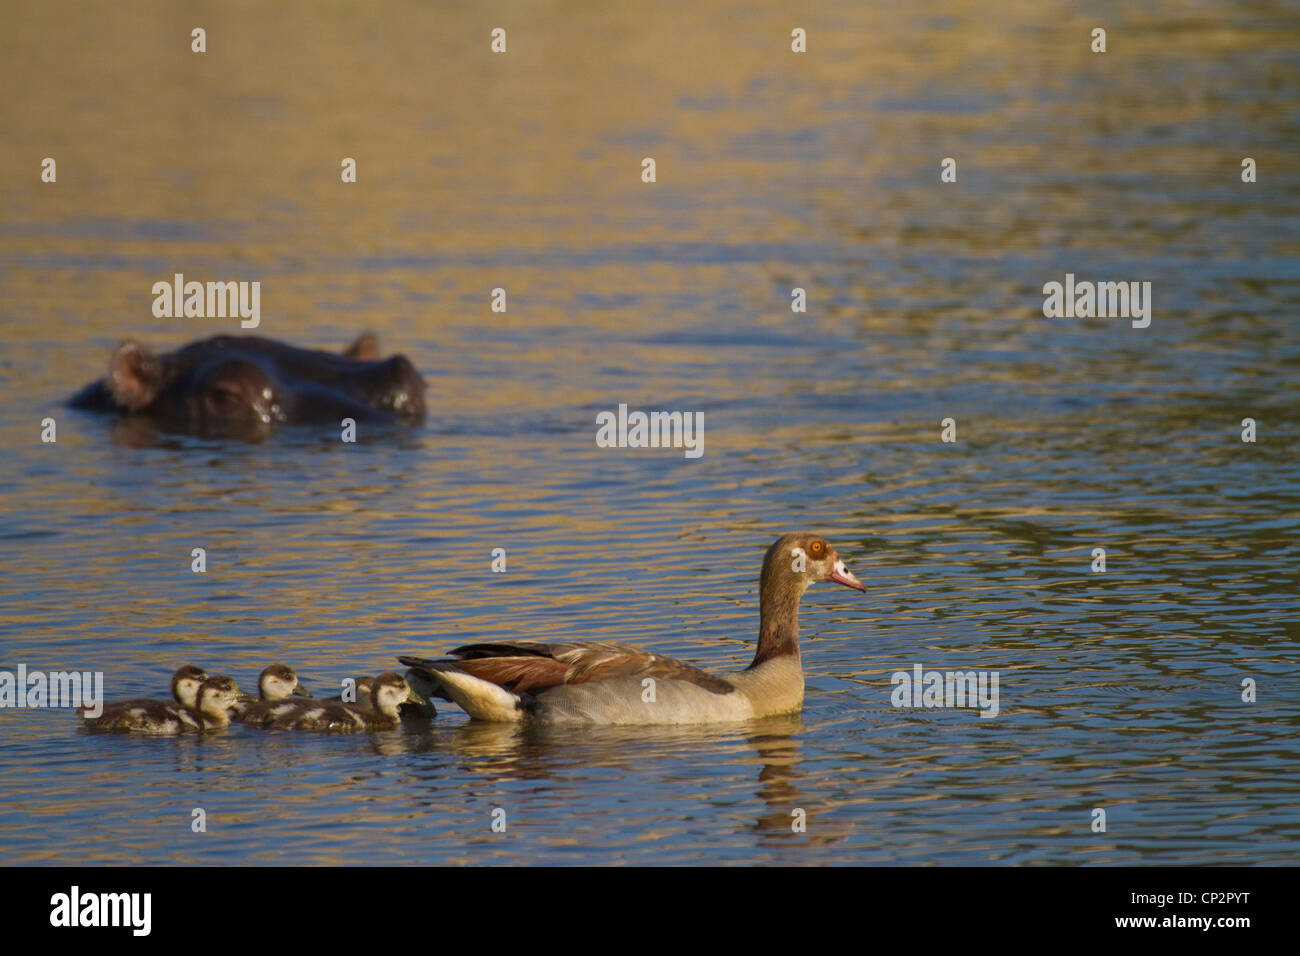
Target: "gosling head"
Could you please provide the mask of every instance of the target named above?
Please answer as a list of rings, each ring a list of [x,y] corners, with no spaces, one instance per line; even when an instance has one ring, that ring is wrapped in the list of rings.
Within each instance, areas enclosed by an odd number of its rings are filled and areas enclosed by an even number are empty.
[[[298,677],[293,669],[283,664],[273,664],[264,669],[259,676],[259,693],[263,701],[281,701],[293,696],[311,697],[311,695],[301,684]]]
[[[238,704],[241,692],[233,678],[223,675],[211,676],[200,685],[197,698],[197,708],[204,716],[216,719],[218,723],[229,724],[229,710]]]
[[[403,677],[395,672],[387,672],[376,677],[371,694],[372,706],[378,712],[393,718],[397,717],[400,706],[410,698],[410,689]]]
[[[184,665],[177,670],[171,679],[171,688],[174,699],[185,706],[193,708],[196,706],[197,696],[201,684],[208,679],[208,674],[203,668],[192,665]]]
[[[422,704],[427,707],[431,708],[431,700],[435,698],[449,699],[439,685],[430,676],[429,672],[412,667],[405,672],[404,678],[411,692],[411,701]]]

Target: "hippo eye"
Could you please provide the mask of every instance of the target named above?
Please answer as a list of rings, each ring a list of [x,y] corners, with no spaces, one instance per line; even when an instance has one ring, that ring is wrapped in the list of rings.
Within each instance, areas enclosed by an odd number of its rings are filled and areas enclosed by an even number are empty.
[[[810,554],[815,558],[821,558],[825,553],[826,547],[824,542],[820,540],[816,540],[811,543],[809,550]]]
[[[216,386],[209,391],[208,398],[211,404],[219,408],[230,408],[240,403],[241,399],[239,393],[235,390],[231,388],[223,386]]]

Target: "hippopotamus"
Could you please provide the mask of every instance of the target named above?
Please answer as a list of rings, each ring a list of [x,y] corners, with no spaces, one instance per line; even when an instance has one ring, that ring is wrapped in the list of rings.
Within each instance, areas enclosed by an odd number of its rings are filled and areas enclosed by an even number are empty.
[[[366,332],[340,354],[296,347],[262,337],[220,335],[196,341],[168,353],[155,354],[134,341],[124,341],[113,353],[106,376],[82,389],[68,401],[73,407],[146,418],[163,430],[193,433],[207,437],[263,438],[284,424],[338,424],[345,418],[371,422],[420,422],[425,415],[424,381],[410,361],[400,354],[381,360],[377,337]]]

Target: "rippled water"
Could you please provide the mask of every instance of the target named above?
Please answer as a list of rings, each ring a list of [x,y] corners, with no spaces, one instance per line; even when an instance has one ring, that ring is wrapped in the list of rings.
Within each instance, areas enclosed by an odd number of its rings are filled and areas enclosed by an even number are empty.
[[[263,664],[289,662],[313,689],[468,641],[509,638],[619,639],[724,669],[747,665],[757,624],[756,576],[764,547],[787,529],[825,531],[869,590],[811,589],[801,614],[808,695],[802,716],[726,728],[536,731],[471,724],[450,704],[429,727],[348,739],[234,730],[201,740],[90,737],[68,710],[0,710],[0,859],[8,862],[545,863],[1238,863],[1294,861],[1300,832],[1297,529],[1299,523],[1300,179],[1295,170],[1300,34],[1296,4],[1106,4],[1084,18],[1066,3],[803,4],[799,13],[698,0],[648,12],[563,3],[480,12],[476,6],[225,5],[208,13],[209,53],[188,52],[191,18],[143,4],[16,7],[1,38],[1,359],[0,667],[103,669],[109,698],[162,694],[178,663],[197,662],[252,685]],[[261,334],[333,349],[368,327],[425,372],[431,416],[425,427],[348,445],[301,430],[260,445],[141,436],[58,403],[98,373],[121,336],[166,347],[234,325],[151,317],[150,285],[173,274],[263,281]],[[618,406],[704,411],[705,455],[595,448],[594,414]],[[1064,277],[1153,282],[1154,321],[1143,331],[1120,319],[1044,319],[1041,287]],[[893,709],[889,675],[915,666],[999,672],[1002,712]],[[488,29],[509,28],[508,55],[487,53]],[[358,157],[359,183],[338,183],[340,157]],[[809,29],[809,54],[788,53],[791,27]],[[1111,52],[1089,54],[1087,35],[1106,25]],[[59,160],[57,186],[36,180],[44,155]],[[190,548],[208,548],[208,574],[189,572]],[[58,445],[38,441],[43,416],[58,418]],[[958,184],[938,183],[943,156],[958,159]],[[808,313],[790,313],[791,287],[808,289]],[[640,183],[641,157],[657,158],[658,183]],[[1259,183],[1239,182],[1245,155],[1259,162]],[[488,311],[495,286],[508,289],[509,312]],[[942,418],[957,419],[958,443],[939,441]],[[209,833],[190,832],[192,808],[207,810]],[[508,573],[489,573],[495,547],[507,549]],[[1089,572],[1094,547],[1107,549],[1107,573]],[[1258,420],[1258,442],[1239,440],[1244,417]],[[1107,833],[1090,831],[1094,807],[1108,810]]]

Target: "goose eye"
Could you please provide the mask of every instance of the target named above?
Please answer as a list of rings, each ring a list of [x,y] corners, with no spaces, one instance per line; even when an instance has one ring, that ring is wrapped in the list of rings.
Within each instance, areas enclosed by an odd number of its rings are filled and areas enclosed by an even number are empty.
[[[819,540],[813,542],[810,546],[809,551],[814,558],[821,558],[825,552],[825,543]]]

